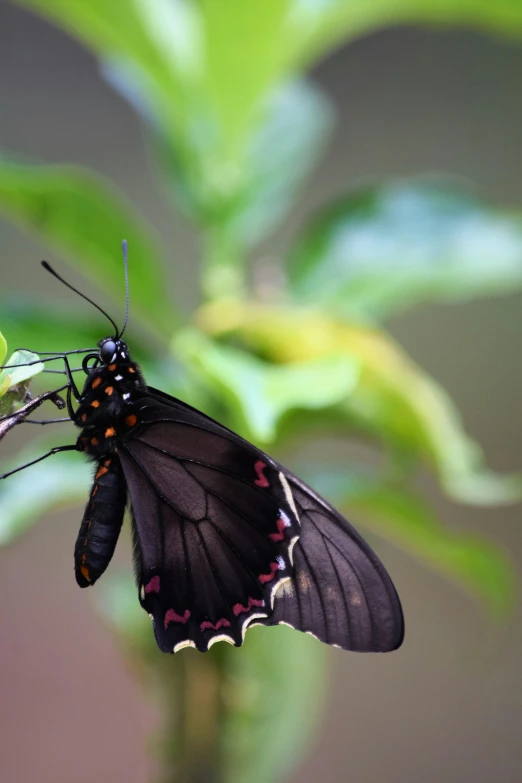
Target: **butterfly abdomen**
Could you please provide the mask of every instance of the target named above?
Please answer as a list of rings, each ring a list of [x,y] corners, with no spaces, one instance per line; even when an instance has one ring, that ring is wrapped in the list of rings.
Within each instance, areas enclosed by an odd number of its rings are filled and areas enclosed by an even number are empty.
[[[86,507],[75,548],[75,573],[77,582],[82,588],[92,585],[104,572],[112,558],[122,525],[126,501],[126,487],[119,459],[115,455],[99,462],[89,500]]]

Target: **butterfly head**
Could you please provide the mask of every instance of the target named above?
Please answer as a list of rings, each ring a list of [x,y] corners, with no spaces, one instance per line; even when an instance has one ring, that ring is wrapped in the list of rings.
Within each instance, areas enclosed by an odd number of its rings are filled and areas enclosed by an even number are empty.
[[[127,345],[123,340],[113,337],[107,337],[100,341],[98,345],[99,349],[99,358],[102,364],[107,365],[118,363],[123,360],[128,360],[129,356]]]

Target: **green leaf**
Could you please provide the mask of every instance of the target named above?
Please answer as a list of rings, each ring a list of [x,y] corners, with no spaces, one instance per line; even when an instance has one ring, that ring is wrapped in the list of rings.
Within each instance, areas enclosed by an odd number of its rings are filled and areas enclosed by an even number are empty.
[[[426,502],[417,495],[403,487],[387,486],[355,474],[347,477],[346,471],[338,472],[333,468],[327,472],[323,469],[313,477],[314,486],[329,496],[336,505],[344,506],[350,510],[350,514],[372,531],[389,540],[424,564],[437,571],[482,600],[493,614],[501,618],[514,609],[516,579],[512,562],[494,542],[476,534],[451,530],[442,525]]]
[[[293,0],[227,0],[223,3],[212,0],[199,0],[204,28],[206,65],[205,72],[205,81],[210,101],[214,105],[225,144],[232,149],[244,135],[246,127],[253,118],[254,109],[260,97],[268,92],[280,74],[281,62],[285,55],[283,43],[288,12]]]
[[[8,478],[0,483],[0,545],[8,544],[35,524],[45,512],[55,507],[73,505],[80,501],[84,502],[88,494],[91,478],[88,466],[75,455],[55,454],[44,461]],[[38,445],[39,451],[34,447],[18,454],[16,463],[2,466],[7,470],[12,469],[45,453],[48,443],[40,441]]]
[[[305,753],[321,718],[326,686],[326,670],[329,654],[328,648],[314,639],[286,627],[270,628],[253,628],[248,631],[241,654],[227,649],[229,708],[226,713],[223,728],[225,771],[224,779],[233,783],[274,783],[285,780]],[[290,665],[281,665],[284,660]]]
[[[313,373],[314,362],[334,356],[344,358],[360,369],[356,385],[344,398],[337,409],[342,417],[336,419],[337,429],[341,422],[350,430],[376,440],[387,447],[396,467],[411,469],[418,461],[423,460],[436,471],[445,490],[456,499],[475,504],[513,503],[522,497],[522,476],[498,476],[486,470],[481,449],[465,432],[460,416],[449,396],[432,378],[422,371],[385,332],[331,317],[326,313],[315,310],[270,307],[251,301],[224,300],[209,304],[198,312],[197,322],[201,329],[214,337],[231,339],[277,364],[279,370],[287,370],[307,362]],[[252,405],[251,417],[260,415],[256,405]]]
[[[124,299],[123,266],[121,254],[121,240],[128,239],[133,318],[140,317],[159,331],[173,328],[172,305],[167,295],[157,248],[148,228],[124,197],[111,185],[86,170],[71,166],[38,165],[25,165],[0,158],[0,210],[14,221],[36,234],[98,285],[123,307]]]
[[[4,360],[7,353],[7,344],[4,337],[2,333],[0,331],[0,365],[4,365]]]
[[[369,2],[348,2],[344,0],[295,0],[286,33],[285,47],[286,67],[303,69],[324,56],[335,47],[384,28],[400,25],[427,25],[461,27],[469,27],[496,35],[503,35],[509,38],[520,38],[522,34],[522,6],[518,0],[502,0],[492,3],[487,0],[373,0]]]
[[[38,374],[44,369],[44,365],[39,361],[39,356],[34,353],[24,350],[18,350],[6,361],[6,365],[10,369],[3,369],[0,373],[0,398],[11,388],[26,381]]]
[[[186,103],[190,98],[187,88],[195,77],[200,66],[198,55],[198,26],[191,8],[191,4],[180,0],[155,0],[154,4],[145,0],[111,0],[110,4],[102,0],[18,0],[18,4],[40,13],[61,26],[101,57],[115,57],[131,64],[153,103],[162,104],[163,110],[180,123],[183,119]]]
[[[242,351],[210,341],[201,333],[191,329],[182,331],[176,338],[174,348],[186,364],[200,372],[212,389],[226,401],[236,416],[240,412],[251,436],[258,441],[268,443],[275,440],[278,422],[283,415],[292,409],[301,408],[311,409],[328,407],[345,399],[357,384],[358,372],[357,363],[347,356],[333,355],[289,366],[273,366]]]
[[[95,351],[98,341],[106,335],[110,328],[101,315],[84,312],[82,307],[64,306],[63,300],[42,303],[41,299],[30,296],[13,295],[7,299],[0,299],[0,318],[12,343],[24,346],[30,346],[37,353],[47,351],[64,351],[90,347]],[[126,338],[134,356],[140,363],[148,357],[149,361],[154,358],[154,347],[131,323],[126,332]],[[60,360],[48,366],[54,369],[63,369],[63,362]],[[81,366],[81,357],[72,357],[71,366]]]
[[[168,734],[163,738],[162,760],[172,762],[172,779],[186,779],[182,771],[207,768],[229,783],[261,783],[285,780],[303,754],[321,718],[326,686],[326,667],[329,649],[306,635],[284,627],[250,629],[240,652],[225,643],[217,644],[203,656],[191,650],[185,650],[169,658],[158,652],[150,622],[139,606],[136,587],[130,575],[107,574],[94,598],[100,615],[116,630],[122,653],[128,657],[147,686],[157,697],[169,728]],[[292,666],[281,666],[283,660],[292,662]]]
[[[310,83],[302,81],[286,84],[270,95],[264,120],[259,125],[250,142],[245,159],[245,182],[235,208],[231,213],[229,230],[240,246],[252,246],[267,236],[285,217],[294,204],[306,179],[310,174],[323,151],[330,136],[333,124],[333,110],[325,95]]]
[[[490,207],[470,196],[440,185],[417,182],[401,182],[364,190],[348,197],[319,215],[291,253],[289,270],[292,293],[300,300],[322,303],[342,315],[381,319],[423,301],[455,301],[482,295],[510,291],[522,285],[522,216]]]

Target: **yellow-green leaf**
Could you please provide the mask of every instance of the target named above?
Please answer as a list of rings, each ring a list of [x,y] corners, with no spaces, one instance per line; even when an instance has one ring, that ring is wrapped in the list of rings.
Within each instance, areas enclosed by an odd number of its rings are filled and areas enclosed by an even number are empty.
[[[350,394],[357,382],[359,369],[356,361],[346,355],[335,354],[285,366],[269,364],[235,348],[222,345],[209,339],[199,331],[187,329],[177,335],[173,346],[176,353],[191,369],[196,369],[205,379],[210,389],[219,393],[227,401],[240,429],[247,427],[247,434],[258,442],[268,443],[275,440],[278,422],[285,413],[297,408],[311,409],[326,408],[342,401]]]
[[[278,365],[291,366],[295,363],[315,361],[332,355],[345,356],[360,367],[359,381],[340,407],[345,423],[354,430],[378,440],[399,460],[422,460],[434,469],[447,492],[457,499],[477,504],[514,502],[522,496],[522,476],[498,476],[486,470],[481,449],[466,433],[458,412],[446,392],[403,352],[400,346],[384,331],[336,319],[319,311],[268,307],[256,303],[227,300],[208,305],[199,312],[198,321],[203,330],[217,337],[233,337]]]

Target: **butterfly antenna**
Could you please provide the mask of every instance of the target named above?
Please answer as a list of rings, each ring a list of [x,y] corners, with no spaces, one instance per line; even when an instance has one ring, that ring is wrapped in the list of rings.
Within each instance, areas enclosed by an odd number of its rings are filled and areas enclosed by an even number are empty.
[[[44,260],[41,262],[43,267],[63,284],[92,305],[107,318],[114,328],[115,332],[115,339],[118,335],[118,328],[112,318],[98,305],[92,300],[69,283],[63,278],[50,266],[48,262]]]
[[[128,322],[129,314],[129,303],[130,299],[129,292],[128,259],[128,249],[127,240],[122,240],[122,248],[124,267],[125,280],[126,302],[126,310],[124,323],[118,338],[121,338],[126,328]]]

